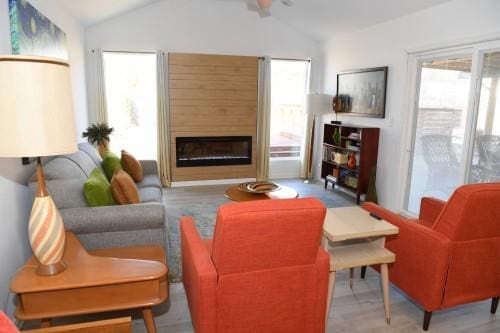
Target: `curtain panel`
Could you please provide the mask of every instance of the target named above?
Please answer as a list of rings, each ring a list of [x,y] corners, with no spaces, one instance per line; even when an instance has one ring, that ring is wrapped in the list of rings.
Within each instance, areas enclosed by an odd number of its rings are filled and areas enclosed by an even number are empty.
[[[170,135],[169,131],[170,125],[170,116],[168,90],[169,92],[168,81],[168,67],[166,64],[168,60],[168,54],[161,51],[156,51],[157,59],[157,109],[158,114],[157,123],[157,130],[158,136],[157,140],[158,144],[158,157],[159,175],[163,186],[170,187],[172,179],[171,173],[170,142]]]
[[[103,53],[102,49],[93,49],[93,57],[95,70],[96,90],[94,113],[91,117],[92,120],[97,123],[108,123],[107,105],[106,94],[105,81],[104,66]]]
[[[314,160],[311,161],[310,155],[311,143],[311,137],[313,133],[313,125],[315,122],[315,116],[306,110],[305,109],[304,122],[305,120],[304,132],[302,136],[301,149],[301,153],[300,157],[301,161],[300,168],[300,178],[308,179],[312,179],[312,169],[310,165]],[[312,76],[312,59],[309,59],[308,71],[307,75],[307,85],[306,90],[309,94],[313,89]]]
[[[259,89],[258,93],[259,97],[258,105],[257,126],[257,181],[267,181],[269,177],[270,145],[270,133],[271,111],[271,57],[267,56],[260,62],[259,69]]]

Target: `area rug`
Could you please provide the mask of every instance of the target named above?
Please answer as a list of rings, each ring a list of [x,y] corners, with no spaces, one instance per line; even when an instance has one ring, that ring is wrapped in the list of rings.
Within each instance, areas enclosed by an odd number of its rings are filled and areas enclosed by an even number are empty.
[[[195,221],[196,226],[202,238],[211,238],[213,234],[218,207],[230,201],[224,197],[224,192],[228,185],[217,185],[215,186],[204,186],[185,188],[172,188],[164,189],[164,199],[167,210],[169,243],[168,250],[169,280],[172,282],[177,282],[181,280],[181,257],[179,221],[182,216],[192,216]],[[342,192],[337,191],[325,190],[322,183],[312,184],[305,184],[299,180],[280,180],[279,183],[286,186],[292,187],[300,193],[300,197],[315,197],[319,199],[328,207],[342,207],[355,205],[355,199]]]

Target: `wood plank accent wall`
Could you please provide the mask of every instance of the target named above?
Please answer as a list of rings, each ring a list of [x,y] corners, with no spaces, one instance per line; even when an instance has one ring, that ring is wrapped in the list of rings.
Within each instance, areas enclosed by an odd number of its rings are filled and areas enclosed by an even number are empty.
[[[169,53],[169,83],[172,177],[173,181],[213,180],[221,179],[256,178],[256,148],[258,93],[258,57]],[[192,136],[252,136],[252,165],[247,165],[188,167],[176,168],[176,137],[191,137]]]

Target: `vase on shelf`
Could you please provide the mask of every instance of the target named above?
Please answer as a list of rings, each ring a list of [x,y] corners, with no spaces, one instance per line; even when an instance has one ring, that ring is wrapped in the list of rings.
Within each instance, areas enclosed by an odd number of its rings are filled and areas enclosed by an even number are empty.
[[[356,162],[357,164],[356,158],[354,153],[350,153],[349,155],[347,164],[348,168],[353,169],[357,168],[356,167]]]
[[[334,145],[339,146],[340,146],[341,142],[341,138],[340,131],[339,127],[335,127],[334,130],[333,137],[333,141]]]

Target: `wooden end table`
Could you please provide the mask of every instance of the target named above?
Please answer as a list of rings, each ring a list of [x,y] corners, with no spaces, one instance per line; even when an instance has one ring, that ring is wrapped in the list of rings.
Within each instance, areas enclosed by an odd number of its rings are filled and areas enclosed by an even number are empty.
[[[164,249],[159,246],[142,246],[106,249],[87,252],[72,232],[66,232],[66,247],[63,259],[67,267],[65,271],[53,276],[40,276],[35,273],[37,266],[36,259],[32,257],[17,273],[12,279],[10,288],[12,292],[17,294],[19,302],[14,316],[20,320],[42,320],[42,327],[49,327],[53,318],[111,311],[141,308],[148,333],[155,333],[156,329],[152,310],[152,306],[163,303],[168,297],[168,288],[166,258]]]
[[[228,188],[225,193],[225,196],[232,201],[241,202],[258,200],[281,199],[291,199],[299,197],[298,192],[293,189],[289,187],[280,185],[280,189],[276,191],[263,194],[256,194],[243,191],[238,188],[238,185],[236,185]]]
[[[330,254],[330,271],[328,293],[326,319],[328,317],[331,301],[333,297],[336,271],[343,269],[350,269],[350,287],[353,288],[353,273],[355,267],[359,267],[380,264],[385,314],[387,323],[390,324],[390,310],[388,264],[395,261],[395,254],[385,248],[385,236],[396,234],[400,231],[397,227],[383,220],[372,217],[368,214],[370,213],[359,207],[355,206],[353,207],[337,208],[328,208],[323,228],[323,246]]]

